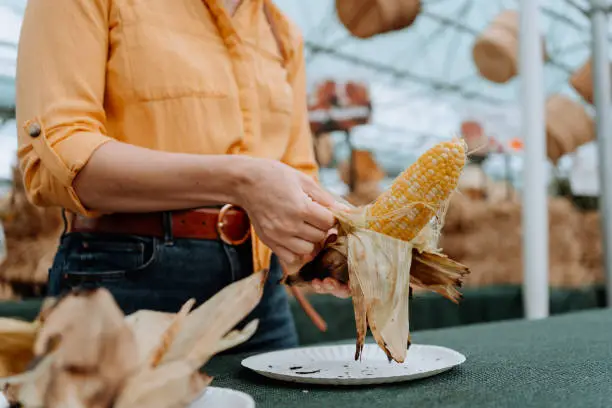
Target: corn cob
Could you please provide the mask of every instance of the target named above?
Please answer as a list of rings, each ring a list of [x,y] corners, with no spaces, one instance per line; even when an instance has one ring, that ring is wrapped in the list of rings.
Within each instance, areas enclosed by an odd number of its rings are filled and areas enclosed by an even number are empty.
[[[466,160],[466,146],[462,138],[439,143],[427,151],[414,163],[396,178],[391,187],[378,197],[368,210],[368,221],[366,227],[371,230],[405,241],[412,241],[447,201],[456,187]]]

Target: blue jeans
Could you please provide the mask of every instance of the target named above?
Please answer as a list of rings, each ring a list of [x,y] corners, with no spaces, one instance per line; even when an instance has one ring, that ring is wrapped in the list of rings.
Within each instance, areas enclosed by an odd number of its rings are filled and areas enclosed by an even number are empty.
[[[56,296],[75,287],[106,287],[110,292],[126,315],[142,309],[170,312],[177,312],[182,304],[190,298],[195,298],[200,305],[226,286],[249,275],[252,271],[252,263],[250,242],[237,246],[227,245],[220,241],[184,239],[176,239],[171,242],[151,237],[69,233],[63,236],[49,275],[49,295]],[[294,347],[299,343],[285,288],[277,283],[282,274],[277,258],[273,257],[269,277],[264,288],[263,298],[256,308],[237,327],[241,327],[255,318],[259,318],[259,329],[249,341],[231,351],[236,352],[273,350]]]

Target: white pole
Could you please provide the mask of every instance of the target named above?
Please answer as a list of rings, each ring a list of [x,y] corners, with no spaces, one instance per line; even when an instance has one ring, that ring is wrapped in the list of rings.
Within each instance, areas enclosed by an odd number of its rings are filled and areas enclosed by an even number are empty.
[[[592,8],[591,12],[593,61],[593,83],[596,111],[597,139],[599,157],[598,162],[601,191],[599,208],[600,208],[603,243],[603,252],[605,260],[607,299],[607,306],[612,308],[612,185],[612,140],[611,91],[608,35],[608,22],[607,13],[608,1],[600,0],[591,0]]]
[[[541,40],[539,0],[520,0],[520,62],[519,69],[521,85],[521,96],[523,131],[525,142],[525,150],[523,174],[524,184],[522,197],[523,207],[522,215],[523,233],[523,266],[524,270],[523,289],[523,298],[526,318],[531,319],[546,318],[549,314],[548,261],[548,208],[547,185],[547,165],[544,102],[543,53]]]

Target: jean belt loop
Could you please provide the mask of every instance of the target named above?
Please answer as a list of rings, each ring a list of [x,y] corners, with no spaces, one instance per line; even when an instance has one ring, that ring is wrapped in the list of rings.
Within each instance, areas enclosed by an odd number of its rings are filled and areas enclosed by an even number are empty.
[[[169,211],[162,212],[162,216],[164,239],[164,245],[169,246],[174,245],[173,224],[172,219],[172,213],[173,212]]]
[[[66,235],[67,231],[68,233],[69,225],[68,218],[66,209],[62,208],[61,211],[62,220],[63,224],[63,229],[61,235],[62,236]]]

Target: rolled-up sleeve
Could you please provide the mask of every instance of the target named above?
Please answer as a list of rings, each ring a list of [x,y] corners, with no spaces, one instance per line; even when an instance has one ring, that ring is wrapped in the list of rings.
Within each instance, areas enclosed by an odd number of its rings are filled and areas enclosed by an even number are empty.
[[[311,176],[318,180],[318,168],[315,157],[313,143],[313,138],[309,123],[307,103],[306,74],[304,52],[304,44],[302,36],[297,36],[296,44],[293,48],[295,53],[292,59],[287,67],[290,81],[293,89],[293,104],[294,108],[290,138],[288,146],[282,161],[287,164]]]
[[[37,206],[60,206],[74,212],[92,216],[97,214],[85,208],[73,188],[73,181],[97,148],[111,139],[106,134],[103,104],[105,89],[106,66],[109,46],[109,0],[28,0],[21,31],[18,52],[16,86],[16,108],[19,143],[18,156],[28,197]]]

